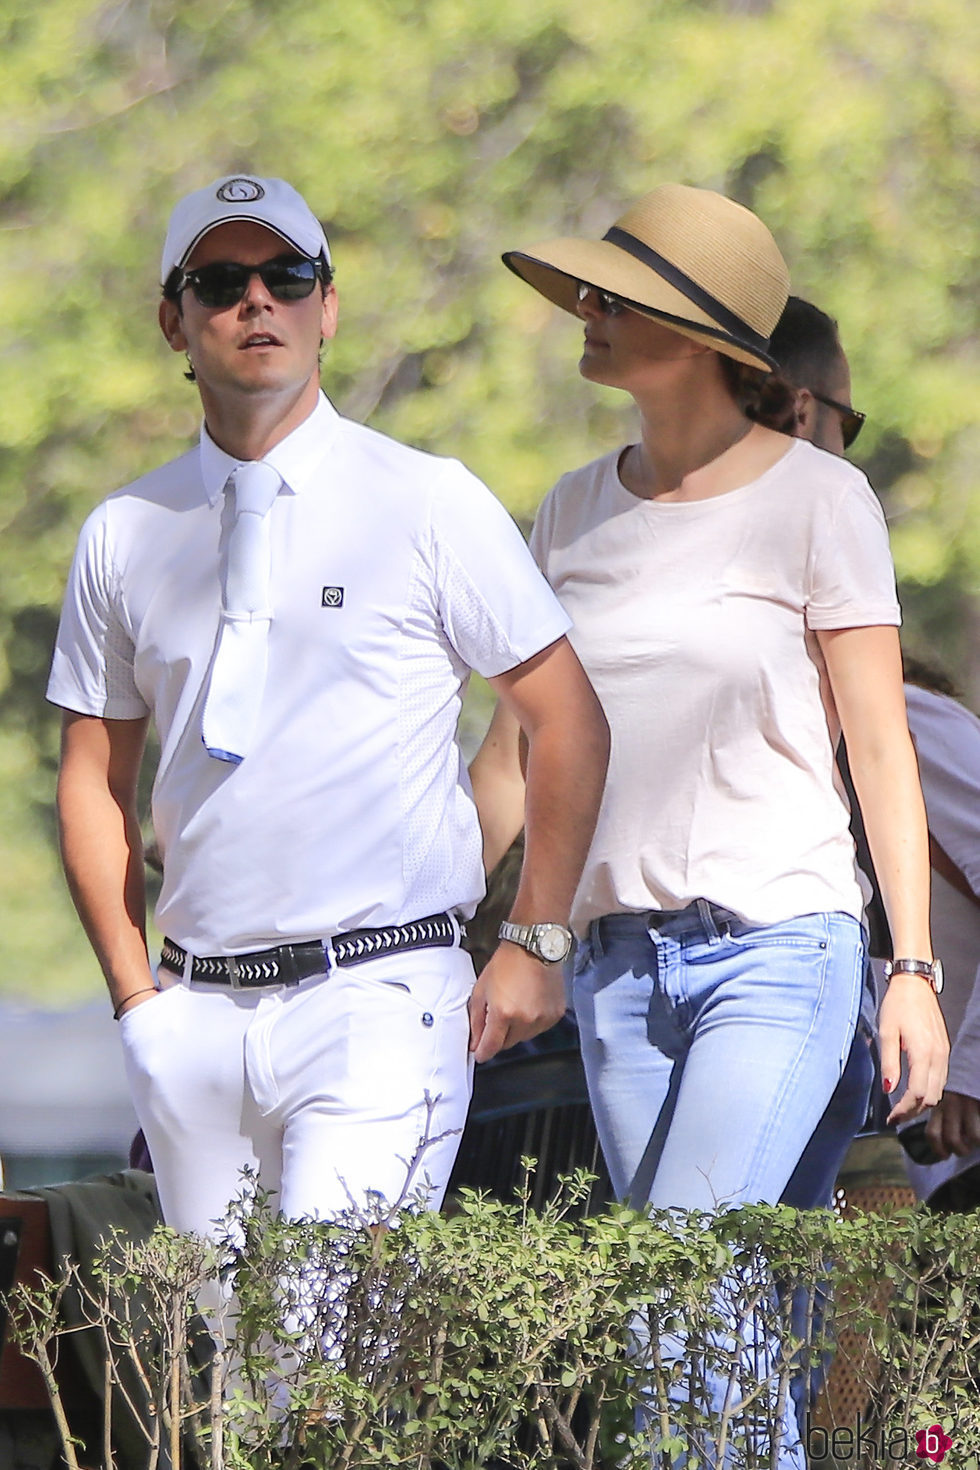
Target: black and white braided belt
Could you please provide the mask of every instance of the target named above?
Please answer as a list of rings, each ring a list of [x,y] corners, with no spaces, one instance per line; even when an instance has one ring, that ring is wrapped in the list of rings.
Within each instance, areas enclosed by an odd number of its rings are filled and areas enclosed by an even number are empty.
[[[456,945],[460,930],[447,913],[440,913],[403,925],[349,931],[327,940],[283,945],[275,948],[233,956],[193,957],[187,978],[192,982],[225,986],[235,989],[296,985],[314,975],[326,973],[330,965],[329,955],[334,965],[343,967],[355,965],[387,954],[433,947],[448,947]],[[188,959],[187,951],[166,937],[161,950],[161,965],[184,978]]]

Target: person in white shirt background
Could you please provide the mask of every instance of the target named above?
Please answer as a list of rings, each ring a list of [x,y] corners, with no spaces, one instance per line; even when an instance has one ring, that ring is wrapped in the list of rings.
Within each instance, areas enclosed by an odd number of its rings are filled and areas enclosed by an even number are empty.
[[[926,1120],[900,1128],[899,1136],[906,1149],[906,1168],[917,1195],[938,1209],[972,1210],[980,1206],[980,719],[955,697],[955,688],[942,674],[916,659],[907,659],[905,692],[910,727],[916,748],[929,825],[932,868],[931,919],[935,941],[943,953],[945,982],[940,1001],[951,1041],[948,1079],[941,1099]]]

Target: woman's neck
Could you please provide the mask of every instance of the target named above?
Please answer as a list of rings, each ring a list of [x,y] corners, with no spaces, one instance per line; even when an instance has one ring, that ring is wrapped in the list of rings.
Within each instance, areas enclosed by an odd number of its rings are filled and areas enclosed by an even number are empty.
[[[629,447],[620,460],[620,478],[627,489],[639,498],[669,500],[705,499],[725,493],[756,478],[778,460],[789,446],[786,438],[749,421],[724,385],[718,384],[719,392],[708,391],[694,398],[689,392],[675,396],[660,394],[646,403],[634,394],[641,420],[641,441]]]

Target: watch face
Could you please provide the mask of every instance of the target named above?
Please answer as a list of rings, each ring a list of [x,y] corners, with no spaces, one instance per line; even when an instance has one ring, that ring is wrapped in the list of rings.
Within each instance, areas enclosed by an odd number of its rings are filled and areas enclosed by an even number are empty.
[[[933,963],[933,987],[936,994],[940,994],[943,988],[944,980],[944,972],[941,960],[935,959]]]
[[[557,924],[540,925],[536,938],[536,946],[542,958],[546,961],[552,963],[557,963],[565,958],[570,948],[568,933],[563,927]]]

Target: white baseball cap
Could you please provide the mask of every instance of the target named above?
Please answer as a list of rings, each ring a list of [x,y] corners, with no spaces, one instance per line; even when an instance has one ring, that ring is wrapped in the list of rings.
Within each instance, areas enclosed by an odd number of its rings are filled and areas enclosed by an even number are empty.
[[[161,281],[165,283],[173,269],[182,268],[196,245],[212,228],[229,221],[250,221],[266,226],[303,255],[313,260],[323,256],[329,266],[331,262],[328,243],[322,227],[300,194],[284,180],[243,175],[221,177],[210,185],[189,194],[179,201],[172,212],[164,245],[161,266]]]

